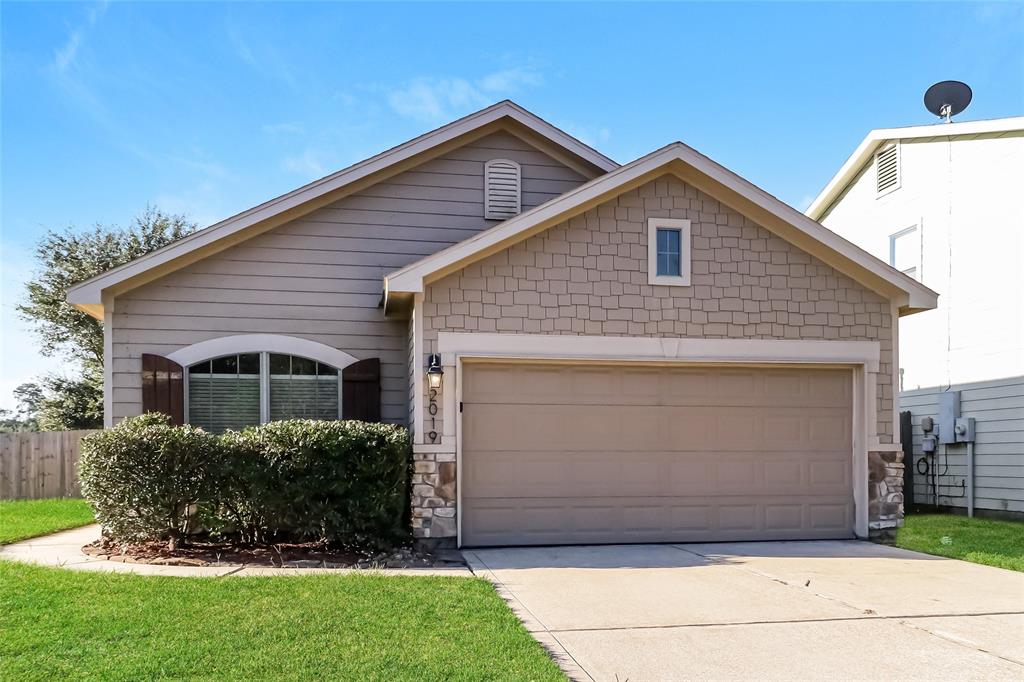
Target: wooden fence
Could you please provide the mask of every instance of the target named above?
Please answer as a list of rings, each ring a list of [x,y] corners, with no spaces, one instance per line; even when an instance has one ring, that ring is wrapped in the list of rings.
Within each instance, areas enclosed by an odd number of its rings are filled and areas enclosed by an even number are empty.
[[[34,499],[58,497],[80,497],[76,468],[82,437],[95,431],[92,430],[76,430],[78,431],[0,433],[0,499]]]

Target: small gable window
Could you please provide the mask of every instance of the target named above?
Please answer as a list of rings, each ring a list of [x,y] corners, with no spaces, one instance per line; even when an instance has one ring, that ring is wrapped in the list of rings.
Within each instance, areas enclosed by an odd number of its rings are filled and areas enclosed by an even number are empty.
[[[900,149],[898,142],[885,147],[876,153],[875,158],[876,180],[876,190],[877,196],[882,196],[898,189],[901,184]]]
[[[901,230],[889,236],[890,255],[889,264],[903,273],[917,280],[921,281],[921,240],[919,228],[915,225]]]
[[[648,254],[649,284],[689,286],[691,278],[690,251],[690,220],[651,218],[648,222]]]
[[[495,220],[505,220],[519,214],[521,210],[521,168],[517,162],[506,159],[494,159],[486,162],[484,172],[484,192],[485,218]]]

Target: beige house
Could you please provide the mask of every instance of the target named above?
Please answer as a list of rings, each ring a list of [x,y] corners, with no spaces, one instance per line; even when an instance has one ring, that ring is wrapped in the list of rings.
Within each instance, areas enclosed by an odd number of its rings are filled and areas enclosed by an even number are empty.
[[[902,462],[894,436],[898,317],[936,307],[935,293],[680,142],[621,166],[511,102],[502,102],[236,216],[71,289],[69,301],[106,323],[105,411],[108,424],[153,408],[214,431],[288,417],[380,419],[410,426],[414,451],[413,520],[415,535],[428,543],[491,545],[866,537],[896,526],[902,516]]]

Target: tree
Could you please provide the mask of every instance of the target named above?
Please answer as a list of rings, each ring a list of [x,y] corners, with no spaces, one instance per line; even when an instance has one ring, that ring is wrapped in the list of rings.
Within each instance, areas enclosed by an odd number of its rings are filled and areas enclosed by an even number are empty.
[[[128,229],[96,225],[90,231],[78,232],[70,228],[60,231],[50,230],[42,238],[34,251],[41,268],[26,284],[27,302],[16,306],[22,318],[34,324],[41,343],[40,351],[47,356],[63,354],[97,368],[103,364],[103,331],[101,322],[69,304],[65,298],[70,287],[160,248],[195,231],[196,225],[182,216],[166,214],[153,207],[148,207]]]
[[[22,318],[33,323],[40,342],[40,352],[45,356],[63,355],[80,363],[80,375],[76,377],[45,376],[38,383],[22,385],[41,429],[48,430],[82,429],[103,426],[102,405],[103,323],[67,303],[67,291],[72,286],[158,249],[193,232],[197,226],[182,216],[167,214],[149,206],[127,229],[97,225],[90,230],[79,232],[69,228],[62,231],[49,230],[38,242],[35,253],[40,269],[26,284],[26,301],[16,307]]]
[[[31,409],[22,410],[22,414],[30,415],[25,424],[32,424],[36,427],[28,430],[56,431],[101,428],[103,424],[102,371],[88,366],[77,379],[50,374],[40,379],[38,383],[21,384],[14,392],[25,389],[31,395]]]

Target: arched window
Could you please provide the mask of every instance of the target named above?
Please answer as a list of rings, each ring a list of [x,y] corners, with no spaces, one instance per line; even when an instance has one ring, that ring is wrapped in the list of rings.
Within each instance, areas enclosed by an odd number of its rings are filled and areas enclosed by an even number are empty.
[[[282,419],[300,418],[329,420],[340,418],[340,388],[338,368],[306,357],[264,351],[226,355],[188,365],[187,380],[187,422],[214,433]]]

